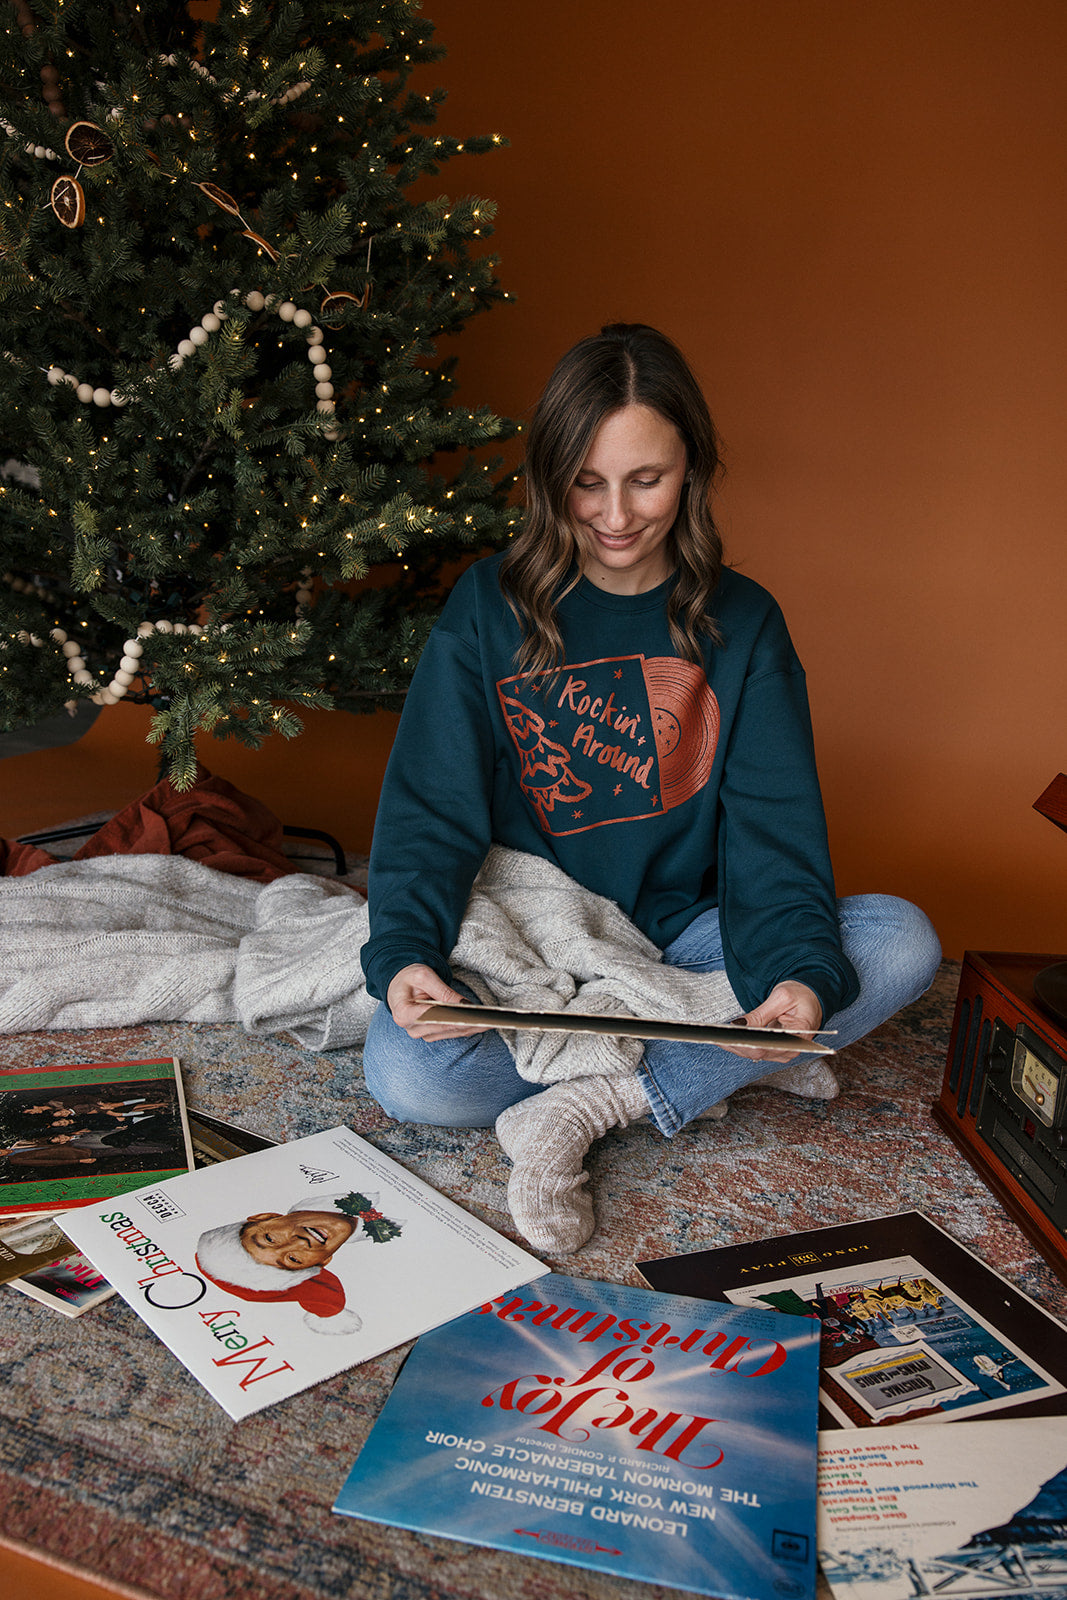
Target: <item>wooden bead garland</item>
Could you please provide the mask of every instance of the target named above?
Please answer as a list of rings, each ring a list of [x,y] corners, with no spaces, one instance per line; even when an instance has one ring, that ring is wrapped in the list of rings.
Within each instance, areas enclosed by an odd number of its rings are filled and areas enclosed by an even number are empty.
[[[173,623],[162,619],[156,622],[146,621],[138,625],[137,636],[124,641],[122,657],[110,683],[90,697],[94,703],[101,706],[114,704],[123,698],[141,670],[141,658],[144,650],[143,639],[154,632],[201,635],[207,630],[196,624]],[[64,629],[56,627],[50,631],[50,638],[59,645],[66,660],[67,670],[75,684],[86,686],[96,683],[97,679],[89,670],[78,643],[69,638]],[[42,648],[44,641],[38,637],[21,631],[18,636],[20,642]]]
[[[135,635],[124,642],[122,656],[110,683],[91,696],[93,703],[101,706],[115,704],[125,696],[141,669],[140,659],[144,651],[143,639],[154,633],[201,636],[208,631],[200,625],[161,620],[140,622]],[[50,630],[49,637],[60,646],[72,681],[82,687],[97,683],[95,675],[89,670],[80,645],[58,626]],[[7,571],[2,574],[3,581],[16,593],[29,593],[48,604],[57,604],[57,597],[41,585],[19,578]],[[295,594],[296,615],[301,616],[310,606],[313,596],[314,569],[304,566]],[[16,636],[20,643],[42,648],[45,640],[21,629]],[[77,701],[68,701],[65,706],[73,715]],[[229,624],[224,624],[220,631],[228,631]]]
[[[26,153],[38,159],[60,160],[60,156],[55,151],[49,147],[27,143],[23,147]],[[0,119],[0,126],[9,136],[19,138],[18,129],[5,119]]]
[[[274,298],[268,299],[257,289],[244,294],[244,304],[255,313],[265,310],[273,311],[283,320],[304,331],[315,380],[316,408],[323,416],[335,413],[335,392],[332,383],[332,369],[327,362],[323,330],[314,325],[311,312],[288,300],[277,304]],[[99,407],[125,406],[134,396],[120,390],[93,386],[55,364],[45,370],[48,383],[53,386],[63,383],[75,389],[77,397],[83,404],[93,403]],[[168,362],[170,368],[176,372],[219,330],[228,313],[225,301],[220,299],[180,343]],[[332,441],[339,437],[339,429],[330,426],[325,436]],[[230,296],[240,296],[240,290],[233,289]]]
[[[58,118],[66,115],[59,86],[59,76],[56,67],[50,61],[41,67],[42,97],[51,113]],[[22,36],[30,39],[36,31],[37,21],[26,0],[11,0]],[[39,158],[49,157],[57,160],[55,152],[39,146],[26,146],[27,151]],[[5,130],[12,134],[16,131],[4,122]]]
[[[16,578],[11,572],[3,572],[3,581],[16,593],[33,593],[48,606],[58,603],[57,596],[45,587],[30,580]]]
[[[144,648],[143,640],[155,632],[166,634],[202,636],[207,630],[200,625],[160,620],[140,622],[135,635],[124,642],[122,657],[109,684],[99,689],[90,697],[94,704],[101,706],[116,704],[124,697],[140,671]],[[68,673],[75,684],[88,687],[98,681],[90,670],[77,641],[70,638],[64,629],[55,626],[48,636],[61,647]],[[312,568],[303,568],[303,580],[296,595],[298,614],[310,601]],[[45,640],[21,629],[17,636],[18,642],[42,649]],[[32,590],[34,586],[5,573],[4,577],[16,591]],[[77,702],[65,702],[68,709],[75,707]]]
[[[309,608],[313,595],[314,571],[310,566],[306,566],[301,569],[301,577],[295,593],[295,604],[298,617]]]

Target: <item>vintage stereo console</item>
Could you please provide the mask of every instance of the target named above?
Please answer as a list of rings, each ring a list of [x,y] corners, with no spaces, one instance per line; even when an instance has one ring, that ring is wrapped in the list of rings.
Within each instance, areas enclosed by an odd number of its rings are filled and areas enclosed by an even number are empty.
[[[942,1090],[932,1110],[936,1122],[952,1139],[1061,1278],[1067,1281],[1067,959],[1051,955],[969,951],[965,953]],[[1061,774],[1034,805],[1060,827],[1067,827],[1067,776]]]
[[[964,958],[945,1075],[933,1115],[1060,1276],[1067,1282],[1067,1029],[1040,1002],[1034,988],[1035,978],[1062,959],[1049,955],[967,952]]]

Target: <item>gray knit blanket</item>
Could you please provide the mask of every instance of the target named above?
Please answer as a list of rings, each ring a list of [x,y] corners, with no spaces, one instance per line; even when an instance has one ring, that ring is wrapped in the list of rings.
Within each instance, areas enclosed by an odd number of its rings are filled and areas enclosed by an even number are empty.
[[[297,873],[262,886],[177,856],[131,855],[54,864],[23,877],[0,879],[0,1034],[41,1029],[84,1029],[165,1021],[238,1022],[251,1034],[290,1032],[307,1048],[323,1050],[360,1044],[376,1004],[365,988],[358,954],[370,931],[366,902],[345,883]],[[455,972],[484,1001],[523,1009],[615,1013],[706,1022],[726,1021],[740,1010],[724,974],[700,975],[664,965],[660,952],[613,903],[584,889],[541,859],[493,846],[474,886],[451,961]],[[521,1075],[541,1084],[580,1075],[632,1072],[641,1057],[642,1041],[603,1035],[516,1031],[505,1034]]]

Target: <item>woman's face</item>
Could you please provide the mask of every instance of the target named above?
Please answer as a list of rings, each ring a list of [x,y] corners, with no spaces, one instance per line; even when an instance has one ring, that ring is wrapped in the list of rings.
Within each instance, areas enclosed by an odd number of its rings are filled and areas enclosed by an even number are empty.
[[[620,594],[639,594],[665,581],[674,566],[666,543],[676,519],[687,470],[686,445],[674,425],[659,413],[642,405],[629,405],[607,417],[600,427],[566,500],[568,510],[578,529],[579,560],[584,576],[605,590]]]

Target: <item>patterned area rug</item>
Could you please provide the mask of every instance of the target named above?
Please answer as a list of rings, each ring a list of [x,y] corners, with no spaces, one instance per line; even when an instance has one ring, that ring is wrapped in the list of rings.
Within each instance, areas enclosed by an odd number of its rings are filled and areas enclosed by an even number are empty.
[[[238,1424],[232,1422],[122,1302],[116,1298],[73,1322],[10,1290],[0,1290],[3,1383],[0,1535],[155,1600],[543,1600],[632,1600],[678,1592],[335,1517],[329,1509],[398,1372],[404,1350],[397,1350]],[[694,1124],[669,1142],[644,1123],[610,1135],[596,1147],[592,1170],[599,1229],[579,1255],[546,1265],[593,1279],[638,1283],[635,1260],[915,1208],[922,1210],[1060,1317],[1067,1313],[1067,1292],[932,1121],[928,1110],[940,1087],[959,969],[946,961],[929,995],[837,1059],[843,1094],[833,1103],[811,1103],[761,1087],[739,1091],[724,1122]],[[495,1228],[514,1236],[505,1206],[508,1164],[491,1133],[394,1125],[366,1094],[358,1052],[307,1053],[283,1037],[252,1040],[234,1027],[177,1025],[5,1038],[5,1060],[16,1066],[175,1053],[181,1060],[190,1103],[283,1140],[344,1122]]]

